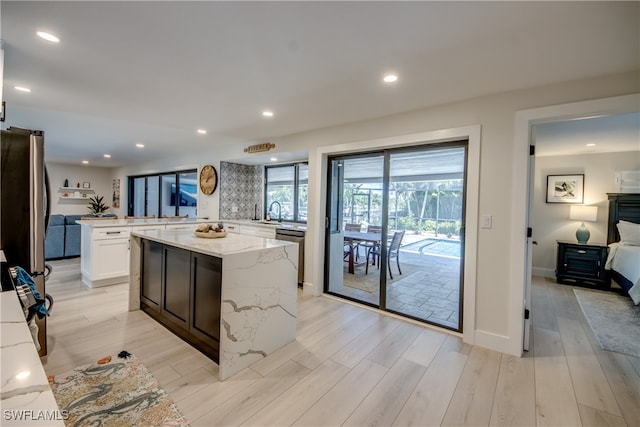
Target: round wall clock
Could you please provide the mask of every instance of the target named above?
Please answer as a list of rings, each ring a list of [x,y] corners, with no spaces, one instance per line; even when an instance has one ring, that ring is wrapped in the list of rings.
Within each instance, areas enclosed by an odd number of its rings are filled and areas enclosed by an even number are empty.
[[[206,165],[202,167],[200,172],[199,183],[200,188],[202,192],[207,195],[211,195],[215,190],[217,186],[218,180],[217,173],[215,169],[212,165]]]

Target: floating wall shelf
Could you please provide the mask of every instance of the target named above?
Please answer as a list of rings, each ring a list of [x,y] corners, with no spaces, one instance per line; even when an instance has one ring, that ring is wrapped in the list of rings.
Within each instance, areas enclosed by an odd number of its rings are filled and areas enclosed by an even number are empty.
[[[60,187],[58,191],[61,195],[60,194],[60,199],[69,200],[83,200],[87,201],[90,196],[88,195],[96,192],[90,188],[66,187]],[[75,195],[76,191],[80,196]]]

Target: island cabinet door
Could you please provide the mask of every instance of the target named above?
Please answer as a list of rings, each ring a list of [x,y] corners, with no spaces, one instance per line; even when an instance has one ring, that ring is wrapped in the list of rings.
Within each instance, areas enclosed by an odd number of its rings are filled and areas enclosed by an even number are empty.
[[[162,299],[162,314],[172,322],[181,327],[188,330],[190,291],[190,261],[191,253],[185,250],[164,246],[164,291]]]
[[[222,259],[215,257],[192,253],[192,271],[193,275],[192,284],[192,315],[190,321],[190,332],[205,343],[212,347],[216,354],[219,350],[220,328],[221,290],[222,268]]]
[[[142,259],[141,296],[141,300],[150,307],[160,311],[161,302],[162,276],[162,271],[163,245],[159,243],[143,239],[142,242]]]

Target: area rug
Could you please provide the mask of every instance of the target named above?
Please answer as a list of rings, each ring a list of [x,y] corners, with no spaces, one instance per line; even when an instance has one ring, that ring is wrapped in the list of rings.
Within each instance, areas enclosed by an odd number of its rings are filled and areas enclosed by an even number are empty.
[[[116,358],[106,363],[102,359],[97,363],[78,367],[69,373],[56,376],[51,383],[52,391],[60,409],[69,415],[64,424],[71,426],[189,426],[188,420],[180,413],[173,401],[161,387],[156,379],[135,356],[130,355],[126,358]]]
[[[376,266],[369,265],[369,274],[365,274],[365,265],[361,265],[357,267],[356,266],[354,274],[349,274],[346,265],[344,268],[343,282],[344,286],[359,289],[370,293],[379,292],[379,271]],[[401,262],[402,275],[398,274],[397,267],[394,260],[391,267],[394,278],[390,279],[388,276],[387,284],[407,277],[416,271],[420,270],[420,266]]]
[[[574,293],[585,316],[600,345],[603,349],[640,357],[640,306],[635,306],[629,297],[610,292],[582,290],[573,288]]]

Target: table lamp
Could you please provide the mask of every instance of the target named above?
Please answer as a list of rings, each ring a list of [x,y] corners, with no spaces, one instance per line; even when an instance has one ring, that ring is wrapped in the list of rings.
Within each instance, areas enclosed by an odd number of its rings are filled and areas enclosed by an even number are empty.
[[[597,206],[571,205],[570,208],[570,213],[569,220],[575,220],[582,221],[581,225],[576,232],[576,237],[579,243],[587,243],[590,237],[590,231],[585,227],[584,221],[591,221],[593,222],[597,220]]]

